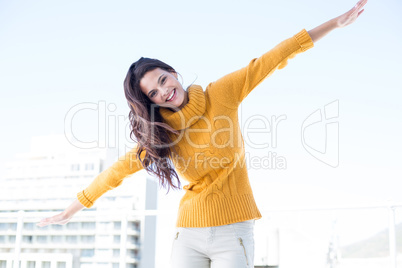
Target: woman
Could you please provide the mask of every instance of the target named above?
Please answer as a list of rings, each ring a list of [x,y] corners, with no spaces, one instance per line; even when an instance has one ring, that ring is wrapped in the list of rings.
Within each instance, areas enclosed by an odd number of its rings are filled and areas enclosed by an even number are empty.
[[[187,190],[180,203],[171,256],[172,267],[220,267],[253,267],[254,251],[254,240],[253,236],[254,220],[262,217],[253,198],[245,163],[244,145],[238,122],[237,113],[239,105],[250,92],[277,69],[285,68],[288,60],[313,47],[316,42],[335,28],[341,28],[353,23],[362,12],[367,0],[360,0],[351,10],[309,31],[303,30],[282,42],[260,57],[251,61],[248,66],[227,75],[207,86],[205,92],[200,85],[190,85],[185,91],[178,81],[177,72],[170,66],[158,60],[143,57],[131,65],[124,82],[125,94],[131,111],[129,116],[132,128],[131,134],[135,136],[137,146],[96,177],[94,181],[84,190],[77,194],[77,199],[62,213],[42,220],[36,225],[43,226],[51,224],[66,224],[74,214],[86,207],[91,207],[98,198],[107,191],[120,185],[125,177],[143,168],[158,177],[161,185],[170,188],[181,188],[177,172],[190,183],[182,188]]]

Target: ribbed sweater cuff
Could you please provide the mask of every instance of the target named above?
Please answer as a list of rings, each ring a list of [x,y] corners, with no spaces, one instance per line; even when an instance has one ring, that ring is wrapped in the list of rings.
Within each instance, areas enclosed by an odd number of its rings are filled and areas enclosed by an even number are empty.
[[[78,197],[79,202],[87,208],[88,208],[92,207],[94,203],[91,201],[90,200],[91,197],[86,195],[85,192],[85,190],[82,191],[77,194],[77,199]]]
[[[301,47],[301,49],[303,52],[313,47],[314,47],[314,45],[313,41],[310,36],[306,30],[307,29],[304,29],[295,35],[294,36],[298,42]]]

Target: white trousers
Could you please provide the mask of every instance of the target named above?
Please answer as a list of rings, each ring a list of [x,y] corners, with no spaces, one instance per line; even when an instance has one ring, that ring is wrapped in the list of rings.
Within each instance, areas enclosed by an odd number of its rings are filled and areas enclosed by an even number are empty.
[[[191,228],[177,227],[175,236],[173,240],[171,255],[171,268],[254,268],[254,228],[255,220],[249,220],[221,226],[196,228]]]

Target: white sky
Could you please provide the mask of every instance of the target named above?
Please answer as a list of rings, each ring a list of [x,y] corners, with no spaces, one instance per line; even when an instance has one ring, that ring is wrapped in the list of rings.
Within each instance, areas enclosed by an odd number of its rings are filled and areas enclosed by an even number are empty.
[[[106,114],[114,118],[127,116],[129,111],[124,95],[122,83],[129,66],[142,56],[160,59],[173,66],[184,77],[184,86],[194,81],[205,88],[208,83],[248,64],[250,60],[261,55],[283,40],[304,29],[309,30],[349,10],[357,1],[348,0],[332,1],[307,0],[265,1],[208,1],[0,1],[0,106],[1,118],[0,161],[10,160],[15,153],[29,151],[30,136],[64,133],[64,119],[73,106],[84,103],[96,103],[114,104],[117,109]],[[249,174],[256,200],[261,210],[277,207],[313,205],[364,204],[388,201],[402,202],[401,188],[402,114],[401,50],[402,44],[402,2],[394,0],[375,1],[371,0],[355,23],[345,28],[335,30],[316,43],[314,48],[289,60],[288,66],[269,77],[252,92],[243,103],[241,111],[244,121],[254,115],[266,117],[286,115],[286,120],[279,122],[276,148],[254,149],[247,145],[247,151],[253,156],[265,156],[270,151],[286,159],[287,168],[283,170],[249,168]],[[336,100],[339,102],[339,135],[339,167],[331,167],[311,156],[304,148],[301,141],[301,127],[304,120],[313,112]],[[98,138],[97,111],[87,111],[74,118],[73,131],[79,139],[88,141]],[[311,146],[322,149],[325,135],[325,122],[311,130],[306,139]],[[127,132],[122,121],[116,128],[110,120],[107,129],[118,130],[116,143],[121,146],[127,142],[122,137]],[[255,143],[270,142],[271,134],[254,134]]]

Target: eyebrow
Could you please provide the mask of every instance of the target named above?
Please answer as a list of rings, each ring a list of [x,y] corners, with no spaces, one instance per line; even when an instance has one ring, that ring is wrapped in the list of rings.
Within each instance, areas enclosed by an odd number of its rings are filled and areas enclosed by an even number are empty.
[[[158,84],[162,83],[160,82],[162,81],[160,81],[162,77],[164,74],[161,74],[158,79]],[[153,89],[148,93],[148,97],[150,97],[150,93],[155,89]]]

